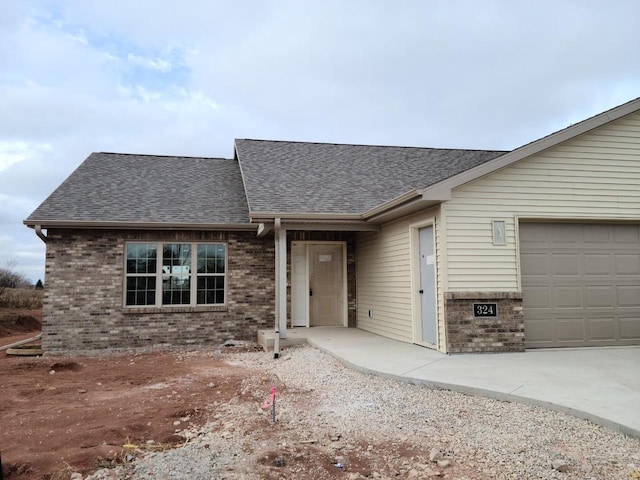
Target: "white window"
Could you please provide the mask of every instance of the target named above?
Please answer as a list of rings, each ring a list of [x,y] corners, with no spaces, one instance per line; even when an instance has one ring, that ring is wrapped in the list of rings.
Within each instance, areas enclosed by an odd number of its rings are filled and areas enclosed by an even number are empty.
[[[226,245],[221,243],[185,243],[131,242],[126,244],[125,285],[125,306],[151,306],[155,307],[183,305],[187,306],[204,305],[225,305],[226,273]]]

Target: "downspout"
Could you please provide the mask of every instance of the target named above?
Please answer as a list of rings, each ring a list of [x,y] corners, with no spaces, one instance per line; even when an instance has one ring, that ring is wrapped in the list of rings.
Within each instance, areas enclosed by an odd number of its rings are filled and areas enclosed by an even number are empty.
[[[281,224],[281,218],[274,218],[275,261],[275,307],[276,305],[274,324],[274,359],[278,359],[280,352],[280,327],[279,329],[280,307],[279,297],[280,281],[279,256],[279,235]]]
[[[38,237],[46,244],[48,239],[46,235],[42,232],[42,228],[41,225],[35,225],[35,232]]]
[[[276,338],[278,343],[274,342],[275,359],[279,357],[279,339],[286,339],[287,335],[287,233],[286,229],[282,224],[280,217],[274,219],[275,240],[276,286],[275,290],[276,296],[276,313],[275,326]]]

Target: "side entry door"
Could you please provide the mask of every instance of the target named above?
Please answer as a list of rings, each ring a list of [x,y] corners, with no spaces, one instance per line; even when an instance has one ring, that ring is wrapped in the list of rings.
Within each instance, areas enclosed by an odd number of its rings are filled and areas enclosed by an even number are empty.
[[[419,228],[420,272],[420,284],[421,324],[422,336],[421,341],[425,343],[436,345],[437,341],[436,306],[436,289],[434,235],[433,226]]]

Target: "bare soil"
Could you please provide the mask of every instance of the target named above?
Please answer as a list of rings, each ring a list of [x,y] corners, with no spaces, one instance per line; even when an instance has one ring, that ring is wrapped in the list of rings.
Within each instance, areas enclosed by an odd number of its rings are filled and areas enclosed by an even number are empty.
[[[22,310],[7,308],[0,308],[0,346],[7,344],[6,339],[8,337],[33,332],[40,332],[42,323],[42,310]]]
[[[206,420],[207,406],[212,399],[229,400],[236,392],[243,376],[241,369],[227,365],[223,360],[204,355],[201,359],[193,359],[186,363],[172,353],[135,354],[97,357],[7,357],[3,351],[0,356],[0,426],[0,451],[5,479],[44,479],[67,478],[66,472],[73,466],[72,471],[88,472],[120,462],[127,451],[122,445],[139,444],[158,449],[175,447],[185,441],[174,432],[190,425],[197,426]],[[42,310],[0,309],[0,346],[33,337],[41,331]]]
[[[124,445],[133,444],[158,449],[170,448],[183,444],[184,438],[175,434],[176,430],[205,423],[209,412],[208,406],[213,400],[228,401],[237,393],[245,373],[241,368],[230,366],[221,359],[205,355],[185,361],[174,353],[159,353],[121,355],[98,358],[80,357],[0,358],[0,377],[4,386],[0,391],[0,448],[6,479],[43,479],[68,478],[65,472],[74,471],[86,473],[122,462],[127,450]]]
[[[287,473],[299,478],[344,478],[356,470],[369,477],[373,470],[368,443],[354,444],[348,458],[336,457],[335,445],[338,440],[319,426],[306,433],[311,436],[291,445],[292,433],[286,422],[273,424],[268,413],[255,415],[274,381],[273,375],[238,364],[236,353],[258,349],[254,344],[243,343],[237,346],[208,349],[137,353],[102,354],[95,356],[0,357],[0,452],[5,480],[68,480],[75,471],[87,475],[101,469],[127,465],[129,455],[168,450],[182,446],[187,442],[183,432],[194,431],[207,423],[213,434],[243,452],[236,462],[251,462],[243,467],[266,479],[278,479]],[[41,324],[39,311],[3,311],[0,320],[0,345],[36,335]],[[419,453],[414,446],[389,439],[389,443],[377,443],[376,452],[382,458],[412,458]],[[312,408],[316,400],[309,391],[288,391],[286,386],[280,385],[280,394],[286,394],[298,408]],[[240,464],[226,467],[230,476]],[[335,467],[337,460],[345,462],[345,468]],[[230,362],[226,352],[235,357]]]
[[[254,344],[240,343],[236,346],[142,353],[98,354],[94,356],[0,357],[0,450],[5,480],[67,480],[76,472],[86,475],[96,471],[95,478],[124,480],[134,477],[137,464],[150,452],[165,451],[168,459],[175,452],[184,464],[191,446],[216,458],[216,478],[255,478],[266,479],[297,478],[361,480],[365,478],[486,479],[493,478],[637,478],[636,456],[627,454],[637,444],[586,422],[539,409],[483,399],[464,400],[461,395],[445,393],[432,400],[441,408],[424,418],[414,406],[425,402],[428,391],[420,391],[332,367],[314,388],[301,381],[285,381],[289,356],[266,363]],[[376,404],[405,397],[413,423],[400,415],[390,424],[384,423],[386,416],[375,414],[349,427],[334,404],[341,388],[349,389],[337,379],[357,385],[356,405],[377,412]],[[31,315],[37,321],[13,321],[26,312],[0,312],[0,346],[19,336],[33,336],[38,330],[24,332],[42,317]],[[524,432],[540,427],[544,445],[529,446],[539,435],[524,435],[511,445],[512,431],[518,422],[510,417],[510,411],[529,420],[516,430]],[[280,399],[278,421],[273,424],[269,411],[261,408],[272,386],[277,386]],[[553,470],[550,463],[557,456],[570,458],[571,470],[565,474]],[[296,365],[319,365],[322,360],[301,348]],[[567,449],[554,431],[573,427]],[[170,478],[163,475],[178,464],[161,462],[163,477],[151,473],[135,478]],[[525,476],[502,472],[509,462],[526,469]],[[447,466],[430,461],[434,446],[444,455]],[[462,433],[467,423],[480,432],[470,439]],[[485,424],[474,424],[478,412],[486,412]],[[374,383],[373,391],[361,400],[361,390]],[[344,415],[351,415],[348,405],[340,404]]]

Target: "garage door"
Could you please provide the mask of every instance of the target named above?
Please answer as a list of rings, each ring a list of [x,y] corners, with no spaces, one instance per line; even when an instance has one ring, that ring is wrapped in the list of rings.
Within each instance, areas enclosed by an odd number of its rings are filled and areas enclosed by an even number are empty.
[[[628,225],[535,223],[521,223],[520,228],[520,250],[525,328],[525,344],[526,348],[585,346],[637,345],[640,341],[640,225]]]

